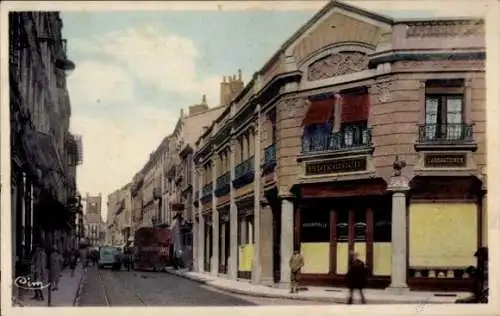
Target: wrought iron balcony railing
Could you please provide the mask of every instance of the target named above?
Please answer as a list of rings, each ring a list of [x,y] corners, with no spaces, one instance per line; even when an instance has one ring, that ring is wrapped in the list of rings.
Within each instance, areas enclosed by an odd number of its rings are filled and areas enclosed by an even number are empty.
[[[266,148],[265,147],[264,160],[264,164],[275,164],[276,162],[276,146],[275,144],[271,144],[271,145]]]
[[[230,172],[226,172],[226,173],[218,177],[216,181],[215,195],[218,196],[222,196],[228,193],[229,193],[230,187]]]
[[[212,198],[213,185],[212,183],[208,183],[202,188],[201,199],[203,203],[210,201]]]
[[[233,181],[233,187],[238,188],[250,183],[254,180],[254,157],[252,156],[235,167],[235,178]]]
[[[419,125],[419,140],[418,140],[420,144],[432,144],[439,145],[470,144],[474,142],[473,135],[473,124],[467,123],[449,123],[447,124],[425,124]]]
[[[273,169],[276,165],[276,143],[275,145],[274,143],[264,149],[264,159],[262,164],[262,168],[264,173],[267,173]]]
[[[317,131],[314,133],[307,133],[302,136],[302,154],[317,153],[325,153],[339,151],[353,150],[371,146],[371,128],[353,126],[336,133],[329,131]]]

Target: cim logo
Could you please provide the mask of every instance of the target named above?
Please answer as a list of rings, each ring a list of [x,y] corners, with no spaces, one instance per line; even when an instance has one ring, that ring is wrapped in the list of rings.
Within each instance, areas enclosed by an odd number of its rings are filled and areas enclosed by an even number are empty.
[[[39,281],[34,281],[28,276],[21,276],[16,278],[14,282],[15,286],[16,286],[23,289],[31,290],[35,290],[47,288],[49,287],[50,283],[48,283],[44,284],[43,282]]]

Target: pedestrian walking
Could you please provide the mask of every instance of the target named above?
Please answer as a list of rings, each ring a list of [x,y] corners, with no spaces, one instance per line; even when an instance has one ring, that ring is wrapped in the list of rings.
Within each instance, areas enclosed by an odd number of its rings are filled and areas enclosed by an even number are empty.
[[[83,269],[86,269],[88,266],[89,256],[89,252],[87,247],[85,247],[81,250],[80,255],[80,259],[82,266]]]
[[[78,260],[78,254],[77,250],[73,248],[70,252],[70,255],[69,264],[71,271],[71,277],[74,277],[74,275]]]
[[[47,280],[47,256],[44,249],[39,245],[35,245],[35,251],[32,258],[31,267],[32,277],[35,282],[40,282],[43,284],[45,284]],[[44,300],[44,297],[42,288],[34,289],[34,295],[31,299],[38,300]]]
[[[350,262],[348,271],[346,275],[346,284],[349,290],[349,295],[348,299],[347,304],[353,304],[353,299],[354,291],[357,290],[359,292],[362,304],[366,304],[366,300],[364,295],[363,290],[366,286],[368,281],[368,277],[370,273],[364,262],[360,259],[358,254],[354,252],[350,252]]]
[[[62,270],[63,260],[63,259],[57,248],[58,247],[53,247],[52,251],[50,255],[50,273],[51,279],[52,291],[56,291],[58,290],[59,282]]]
[[[295,250],[292,256],[289,261],[289,264],[291,272],[291,276],[290,293],[297,293],[298,291],[298,279],[301,268],[304,266],[304,261],[303,257],[298,250]]]

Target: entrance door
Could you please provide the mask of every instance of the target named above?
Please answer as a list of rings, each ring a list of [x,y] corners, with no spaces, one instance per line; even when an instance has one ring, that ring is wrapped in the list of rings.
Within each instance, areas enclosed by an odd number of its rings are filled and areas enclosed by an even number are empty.
[[[345,275],[348,269],[350,258],[350,253],[354,252],[358,254],[359,258],[364,261],[368,268],[371,270],[373,266],[373,212],[368,203],[353,203],[336,204],[332,218],[334,223],[333,228],[335,230],[331,235],[335,238],[331,242],[335,250],[331,254],[331,260],[335,261],[334,275]]]

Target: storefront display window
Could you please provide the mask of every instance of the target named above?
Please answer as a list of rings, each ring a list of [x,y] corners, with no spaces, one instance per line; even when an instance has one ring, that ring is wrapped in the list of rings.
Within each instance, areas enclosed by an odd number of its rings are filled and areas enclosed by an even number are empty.
[[[330,230],[329,220],[330,216],[330,212],[325,210],[309,209],[302,209],[301,212],[301,232],[300,234],[302,243],[329,242]]]

